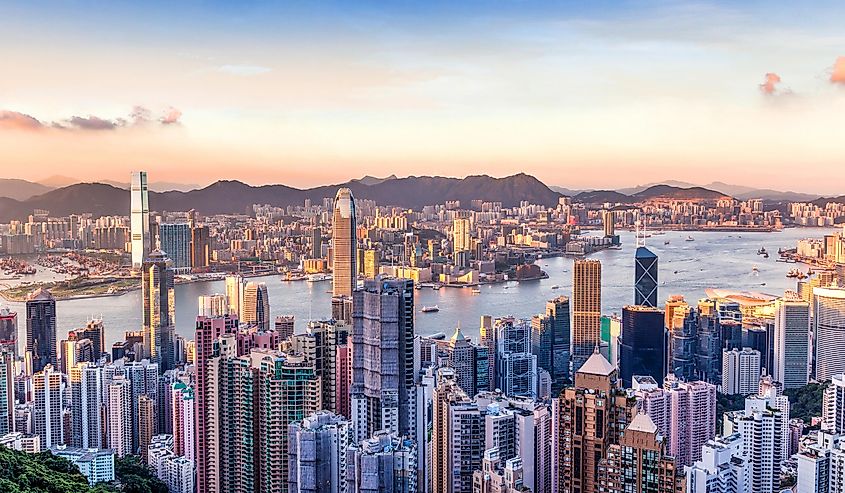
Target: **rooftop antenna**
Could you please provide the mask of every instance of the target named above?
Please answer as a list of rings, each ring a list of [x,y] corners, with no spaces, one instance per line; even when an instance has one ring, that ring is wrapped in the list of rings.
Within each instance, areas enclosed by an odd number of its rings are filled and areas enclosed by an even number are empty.
[[[639,213],[638,212],[638,217],[636,222],[636,226],[635,239],[636,247],[645,247],[645,226]]]

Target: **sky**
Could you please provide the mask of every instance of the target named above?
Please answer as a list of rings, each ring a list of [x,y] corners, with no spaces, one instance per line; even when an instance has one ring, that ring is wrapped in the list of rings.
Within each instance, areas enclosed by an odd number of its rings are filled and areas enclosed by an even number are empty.
[[[526,171],[548,184],[573,188],[616,188],[672,179],[704,184],[713,181],[824,194],[845,193],[845,1],[826,1],[676,2],[672,1],[594,2],[469,1],[465,2],[384,2],[320,1],[268,2],[35,0],[0,4],[0,177],[39,180],[56,174],[91,181],[102,179],[128,181],[130,170],[146,169],[150,180],[203,184],[234,178],[251,184],[280,183],[301,187],[341,182],[366,175],[508,175]]]

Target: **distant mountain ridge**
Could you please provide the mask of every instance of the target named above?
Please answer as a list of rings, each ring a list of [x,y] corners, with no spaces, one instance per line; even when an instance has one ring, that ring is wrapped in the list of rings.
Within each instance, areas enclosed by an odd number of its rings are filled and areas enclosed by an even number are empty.
[[[49,191],[53,188],[39,183],[35,183],[20,179],[4,179],[0,178],[0,197],[5,197],[17,200],[25,200],[35,195],[38,195]]]
[[[660,198],[668,198],[682,200],[717,200],[724,197],[729,196],[721,192],[701,187],[681,187],[664,184],[657,184],[629,195],[615,190],[597,190],[578,193],[572,199],[577,202],[600,204],[606,203],[633,204],[648,200]]]
[[[187,191],[150,192],[150,209],[157,211],[182,211],[194,209],[204,214],[239,213],[251,212],[251,204],[267,204],[279,207],[303,204],[306,198],[318,203],[325,197],[333,197],[339,187],[349,187],[357,199],[370,199],[382,204],[419,209],[426,205],[444,203],[449,200],[459,200],[468,207],[471,200],[500,201],[506,207],[516,206],[523,200],[552,207],[556,205],[560,196],[534,177],[522,173],[502,178],[478,175],[461,178],[432,177],[426,176],[416,177],[376,179],[371,186],[359,180],[335,185],[323,186],[304,190],[282,185],[251,186],[238,181],[218,181],[202,189]],[[130,198],[127,190],[103,183],[81,183],[57,189],[21,201],[0,197],[0,221],[25,218],[35,208],[49,210],[51,215],[62,216],[74,213],[91,213],[95,215],[128,215]]]

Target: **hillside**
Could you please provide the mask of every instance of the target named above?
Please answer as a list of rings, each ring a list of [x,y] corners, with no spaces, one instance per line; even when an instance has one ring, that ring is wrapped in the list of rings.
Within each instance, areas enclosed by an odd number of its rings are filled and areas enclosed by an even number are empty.
[[[41,184],[19,179],[0,179],[0,197],[5,197],[17,200],[25,200],[33,196],[45,193],[53,189],[52,188]]]
[[[468,205],[471,200],[501,201],[505,207],[517,206],[522,199],[549,206],[555,206],[560,196],[534,177],[522,173],[503,178],[495,178],[484,175],[462,178],[422,177],[391,178],[384,180],[368,180],[372,185],[356,180],[345,183],[302,190],[284,185],[251,186],[238,181],[219,181],[201,189],[188,191],[150,192],[150,209],[157,211],[183,211],[194,209],[203,214],[234,213],[247,213],[253,204],[267,204],[280,207],[303,204],[307,197],[317,204],[325,197],[333,197],[339,187],[350,187],[357,199],[370,199],[384,205],[393,205],[418,209],[426,205],[444,203],[449,200],[459,200]],[[45,209],[55,216],[62,216],[74,213],[91,213],[97,215],[128,215],[130,198],[127,190],[104,184],[74,184],[21,201],[0,198],[0,221],[25,218],[35,209]]]
[[[730,197],[723,193],[702,187],[679,187],[663,184],[665,185],[655,185],[633,195],[636,200],[646,200],[660,198],[667,198],[683,200],[717,200],[724,197]]]

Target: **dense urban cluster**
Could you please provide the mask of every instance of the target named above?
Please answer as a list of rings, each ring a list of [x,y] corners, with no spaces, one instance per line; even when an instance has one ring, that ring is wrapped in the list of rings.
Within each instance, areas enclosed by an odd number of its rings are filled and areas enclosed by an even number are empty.
[[[637,223],[634,210],[589,209],[565,200],[551,210],[528,204],[509,209],[481,200],[464,209],[456,202],[412,212],[356,200],[345,187],[332,199],[283,210],[256,205],[253,215],[199,218],[195,212],[150,214],[144,173],[133,174],[130,219],[77,217],[45,227],[34,215],[27,224],[12,224],[4,244],[79,249],[93,245],[131,252],[131,270],[141,275],[143,326],[107,349],[103,320],[93,320],[57,341],[57,300],[43,287],[28,294],[25,313],[0,312],[0,445],[32,453],[48,450],[73,462],[92,485],[115,480],[115,458],[137,455],[175,493],[323,492],[574,493],[673,492],[773,493],[794,485],[800,492],[830,491],[824,485],[845,484],[845,338],[845,231],[826,240],[821,255],[831,264],[778,297],[715,288],[694,303],[676,295],[658,306],[658,257],[644,245],[636,248],[629,305],[616,317],[602,314],[602,263],[581,257],[574,262],[572,292],[537,304],[538,315],[525,320],[502,313],[481,317],[479,340],[467,339],[459,326],[450,334],[423,336],[415,332],[416,289],[542,277],[536,257],[619,245],[613,228]],[[293,315],[271,318],[267,286],[248,277],[267,268],[265,262],[292,282],[307,276],[332,275],[331,318],[310,321],[298,332]],[[247,266],[225,275],[225,293],[200,297],[193,340],[175,335],[174,286],[179,276],[232,268],[233,259]],[[645,206],[646,222],[663,225],[720,212],[741,224],[777,225],[780,217],[752,201],[715,204],[713,210],[671,203]],[[807,421],[791,418],[788,393],[812,382],[825,384],[822,414]],[[580,237],[575,225],[602,225],[604,236]],[[739,409],[719,410],[724,395],[740,403]],[[18,324],[25,326],[24,353],[18,354]]]

